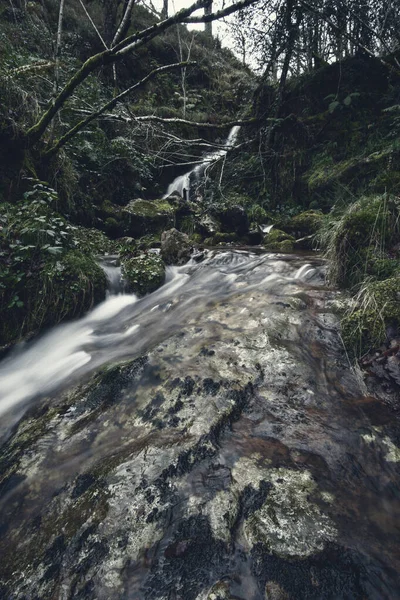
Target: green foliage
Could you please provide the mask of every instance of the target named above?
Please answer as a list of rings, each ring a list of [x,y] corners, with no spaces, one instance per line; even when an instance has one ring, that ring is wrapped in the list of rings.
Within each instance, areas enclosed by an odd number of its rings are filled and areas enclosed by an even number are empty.
[[[355,299],[355,306],[342,318],[342,337],[347,348],[356,356],[361,356],[382,344],[387,336],[386,332],[388,326],[400,327],[400,269],[395,276],[381,281],[365,280]]]
[[[386,254],[400,239],[400,206],[397,198],[384,195],[363,197],[344,209],[337,209],[327,216],[320,231],[320,242],[330,260],[330,267],[329,276],[332,283],[346,287],[353,287],[362,281],[366,275],[376,272],[376,258],[387,258]]]
[[[96,255],[112,254],[117,252],[117,245],[115,241],[111,240],[100,230],[93,228],[85,228],[81,226],[76,226],[73,233],[76,249],[80,250],[85,253]]]
[[[143,252],[136,256],[122,261],[122,274],[127,283],[130,290],[141,296],[150,293],[162,285],[165,278],[165,267],[161,258],[155,254]]]
[[[268,220],[268,215],[265,209],[261,206],[257,204],[251,204],[247,209],[247,213],[250,223],[255,224],[265,224]]]
[[[102,233],[75,227],[53,209],[59,198],[54,190],[41,182],[35,180],[20,202],[15,205],[1,204],[0,231],[0,311],[2,315],[0,331],[1,344],[8,343],[37,330],[42,326],[56,323],[63,319],[80,315],[105,296],[106,282],[105,275],[94,259],[94,255],[110,247]]]
[[[338,110],[342,110],[343,108],[347,108],[353,105],[356,99],[360,97],[360,93],[354,92],[349,94],[341,101],[337,100],[337,95],[333,94],[328,95],[325,100],[329,101],[329,105],[328,109],[331,114]]]

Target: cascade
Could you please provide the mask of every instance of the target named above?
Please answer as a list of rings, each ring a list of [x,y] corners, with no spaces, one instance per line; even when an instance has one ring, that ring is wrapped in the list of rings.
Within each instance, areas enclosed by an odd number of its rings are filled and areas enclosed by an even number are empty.
[[[229,133],[224,146],[205,155],[199,164],[198,164],[186,173],[175,178],[171,184],[169,184],[166,194],[163,196],[166,198],[175,192],[179,193],[185,199],[189,200],[192,181],[198,182],[203,174],[208,165],[222,157],[234,146],[241,126],[233,126]]]
[[[142,299],[124,292],[112,295],[82,318],[56,327],[20,347],[0,363],[0,597],[21,600],[32,598],[123,600],[186,600],[291,598],[317,600],[398,599],[400,587],[399,482],[400,449],[395,407],[365,394],[343,351],[334,310],[338,292],[325,286],[323,258],[284,256],[228,249],[207,252],[203,261],[168,267],[165,285]],[[111,257],[105,267],[117,293],[118,268]]]

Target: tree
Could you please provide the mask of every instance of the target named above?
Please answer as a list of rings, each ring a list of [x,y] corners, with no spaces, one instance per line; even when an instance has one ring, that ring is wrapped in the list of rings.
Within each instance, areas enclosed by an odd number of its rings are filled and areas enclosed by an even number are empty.
[[[205,21],[205,31],[206,35],[210,38],[212,38],[212,24],[211,20],[207,20],[209,21]],[[208,17],[208,16],[212,14],[212,0],[209,0],[206,4],[204,8],[204,15]]]
[[[62,134],[58,140],[49,147],[46,147],[45,135],[54,118],[68,102],[78,87],[93,73],[103,67],[115,65],[129,53],[136,51],[173,26],[180,23],[204,22],[208,23],[233,13],[255,3],[258,0],[239,0],[221,10],[198,16],[193,15],[197,10],[202,9],[209,5],[209,0],[198,0],[190,6],[165,19],[155,23],[146,29],[130,35],[126,34],[133,2],[129,0],[126,4],[121,22],[113,36],[108,32],[109,45],[105,42],[108,47],[102,51],[88,58],[75,72],[66,84],[49,101],[47,106],[34,125],[26,131],[21,132],[17,141],[20,147],[29,148],[41,146],[45,153],[51,154],[68,141],[87,124],[105,112],[111,110],[124,98],[150,79],[167,70],[188,67],[188,63],[183,61],[179,64],[175,63],[154,70],[141,80],[119,94],[111,101],[96,109],[81,121]]]

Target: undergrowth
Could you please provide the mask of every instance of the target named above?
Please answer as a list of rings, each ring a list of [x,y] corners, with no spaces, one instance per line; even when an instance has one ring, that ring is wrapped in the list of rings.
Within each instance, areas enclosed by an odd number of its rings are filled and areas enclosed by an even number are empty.
[[[384,194],[379,196],[364,196],[342,209],[336,208],[324,218],[319,234],[319,239],[330,264],[328,275],[330,283],[349,290],[353,295],[353,302],[351,308],[347,309],[342,319],[342,335],[346,346],[353,355],[360,356],[379,346],[397,332],[400,324],[400,198]]]

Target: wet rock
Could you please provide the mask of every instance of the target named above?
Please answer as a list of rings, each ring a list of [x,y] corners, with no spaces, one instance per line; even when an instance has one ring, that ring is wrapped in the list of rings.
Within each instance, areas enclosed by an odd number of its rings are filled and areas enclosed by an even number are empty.
[[[223,208],[215,208],[213,214],[221,224],[221,233],[235,233],[239,236],[243,236],[247,233],[249,226],[248,217],[244,208],[238,205],[235,205]]]
[[[151,600],[280,599],[337,600],[395,597],[398,586],[396,520],[399,491],[391,472],[398,468],[399,439],[388,425],[379,431],[367,426],[364,398],[342,352],[334,318],[326,308],[327,291],[292,278],[302,264],[292,256],[283,261],[259,256],[243,261],[243,253],[219,252],[212,271],[207,271],[209,256],[199,267],[190,290],[183,286],[165,299],[165,289],[135,304],[141,312],[139,334],[126,339],[122,362],[103,368],[69,392],[58,391],[21,420],[2,449],[0,487],[0,596],[7,598],[57,598],[62,589],[63,600],[116,600],[128,598]],[[136,339],[148,336],[147,358],[131,360],[137,350]],[[106,322],[106,340],[111,339],[110,354],[115,350],[113,322]],[[204,299],[197,289],[210,285],[210,274],[214,279]],[[363,546],[362,555],[345,548]],[[97,360],[99,351],[93,342],[93,360]],[[385,423],[393,421],[389,410]],[[195,296],[190,304],[188,290]],[[124,321],[118,327],[132,326]]]
[[[137,199],[130,202],[122,211],[125,217],[127,235],[135,237],[141,237],[146,234],[151,234],[160,233],[168,229],[173,226],[174,220],[175,208],[166,200],[147,200]]]
[[[187,235],[173,228],[162,233],[161,240],[161,255],[165,263],[169,265],[184,265],[190,258],[192,250],[192,246]]]
[[[198,220],[198,228],[200,233],[204,236],[208,237],[212,237],[213,235],[221,230],[221,225],[218,219],[210,214],[206,213],[201,216]]]
[[[265,588],[265,600],[290,600],[288,595],[284,589],[277,583],[273,581],[267,581]]]
[[[272,484],[272,488],[263,506],[247,519],[245,527],[245,533],[248,540],[252,545],[259,543],[264,544],[273,553],[284,558],[304,558],[322,550],[327,542],[335,539],[337,534],[336,530],[331,520],[321,512],[318,506],[310,502],[309,497],[316,489],[316,485],[308,471],[300,472],[283,469],[272,469],[266,475]]]

